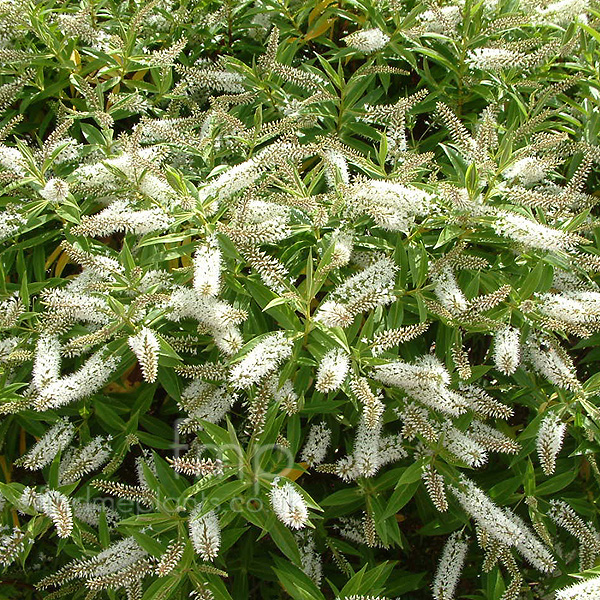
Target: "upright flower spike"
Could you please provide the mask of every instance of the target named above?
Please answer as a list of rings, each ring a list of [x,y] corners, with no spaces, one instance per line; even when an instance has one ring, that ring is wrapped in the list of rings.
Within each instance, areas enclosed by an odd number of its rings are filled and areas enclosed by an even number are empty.
[[[339,389],[345,379],[349,369],[350,363],[348,355],[340,348],[336,348],[325,353],[319,364],[315,386],[316,390],[322,393],[327,393]]]
[[[466,63],[473,69],[477,69],[487,71],[498,71],[513,67],[523,62],[526,56],[524,53],[518,52],[503,48],[476,48],[467,54]]]
[[[510,375],[514,373],[520,364],[520,333],[518,329],[508,326],[497,332],[495,336],[494,361],[497,369],[506,375]]]
[[[431,464],[423,467],[422,474],[422,478],[428,493],[435,507],[441,512],[445,512],[448,508],[448,504],[446,495],[444,479],[435,469]]]
[[[33,370],[32,384],[37,390],[41,390],[47,385],[60,377],[61,359],[60,351],[61,347],[59,339],[55,336],[41,335],[37,342]]]
[[[525,352],[525,356],[534,369],[543,376],[550,382],[559,387],[575,392],[581,391],[581,384],[578,379],[573,365],[569,357],[562,347],[553,341],[545,337],[531,335],[526,339]]]
[[[536,444],[538,456],[543,470],[546,475],[550,475],[554,473],[556,466],[556,459],[562,446],[567,427],[554,412],[544,418],[540,424],[538,432]]]
[[[52,519],[57,531],[57,535],[61,538],[66,538],[70,536],[73,528],[73,516],[69,498],[63,494],[55,490],[49,490],[37,499],[36,503],[40,508],[42,512]]]
[[[440,302],[447,310],[454,315],[458,315],[468,309],[468,302],[463,292],[460,288],[453,272],[448,266],[433,277],[435,285],[434,291]]]
[[[48,181],[44,187],[39,192],[43,198],[51,202],[58,202],[56,203],[64,202],[69,192],[69,186],[67,182],[61,179],[53,178]]]
[[[348,46],[369,54],[384,48],[390,40],[390,36],[377,28],[358,31],[345,37],[344,40],[347,45]]]
[[[504,236],[533,249],[551,251],[572,249],[580,240],[577,236],[562,230],[544,225],[513,211],[496,211],[496,221],[491,225],[498,234]]]
[[[213,510],[201,516],[202,504],[198,504],[191,512],[189,518],[189,526],[190,538],[196,552],[201,556],[203,560],[213,560],[218,554],[221,543],[221,532],[219,522],[216,514]]]
[[[15,461],[15,464],[22,466],[30,470],[35,470],[40,469],[51,463],[54,458],[58,453],[66,448],[75,434],[75,428],[66,417],[58,421],[52,428],[50,428],[47,432],[26,455]]]
[[[362,417],[365,425],[368,429],[376,429],[380,424],[381,418],[385,410],[385,405],[382,401],[382,393],[373,393],[366,378],[353,376],[350,382],[350,387],[353,393],[362,405],[363,409]]]
[[[468,400],[449,388],[450,376],[443,364],[436,357],[429,355],[423,355],[415,360],[413,364],[398,360],[374,367],[374,378],[380,381],[384,384],[404,389],[407,394],[422,403],[449,416],[457,416],[465,411],[468,404]]]
[[[311,426],[301,456],[301,461],[306,463],[311,467],[316,466],[322,463],[324,459],[331,441],[331,430],[323,423]]]
[[[154,331],[145,327],[137,334],[129,337],[128,342],[129,346],[136,356],[140,365],[145,380],[150,383],[156,381],[158,370],[158,356],[160,344]]]
[[[315,536],[305,530],[295,535],[301,557],[302,569],[308,577],[314,581],[318,586],[322,578],[322,559],[321,554],[316,550]]]
[[[592,557],[591,564],[600,553],[600,534],[591,522],[584,522],[569,504],[561,500],[550,500],[550,509],[548,512],[548,517],[553,520],[556,524],[564,528],[579,541],[581,549],[585,548],[587,553]],[[580,569],[585,571],[585,568]]]
[[[468,546],[466,542],[461,539],[459,532],[454,532],[448,539],[444,547],[438,566],[433,584],[433,596],[434,600],[452,600],[455,596],[455,592],[466,557]]]
[[[414,227],[416,217],[427,215],[433,208],[433,196],[422,190],[386,180],[359,180],[355,184],[348,186],[346,190],[348,212],[350,217],[366,214],[372,217],[377,225],[391,231],[398,231],[408,234]],[[377,113],[379,107],[369,107],[369,113]],[[389,115],[385,115],[382,120],[389,123]]]
[[[194,288],[197,294],[201,297],[214,297],[218,296],[221,285],[221,278],[222,258],[221,251],[216,240],[212,239],[205,244],[197,248],[193,261],[194,271]]]
[[[175,540],[169,544],[164,554],[159,558],[155,567],[155,572],[159,577],[163,577],[169,574],[176,568],[182,557],[185,549],[185,544],[180,540]]]
[[[524,185],[530,185],[541,181],[546,175],[549,165],[545,162],[534,157],[525,157],[516,162],[502,173],[503,177],[508,180],[515,179]]]
[[[326,301],[321,304],[315,314],[315,319],[328,327],[348,327],[353,321],[355,316],[360,313],[393,302],[395,298],[393,291],[397,267],[391,258],[383,257],[370,264],[358,273],[349,277],[331,293]]]
[[[478,487],[470,480],[461,474],[460,479],[461,489],[454,486],[449,486],[450,490],[465,510],[475,521],[479,528],[499,543],[509,547],[514,547],[537,569],[545,573],[549,573],[555,568],[556,562],[549,551],[539,540],[520,518],[509,510],[500,508]]]
[[[59,468],[59,481],[61,485],[73,483],[86,474],[91,472],[103,465],[108,459],[110,455],[111,449],[109,442],[110,437],[97,436],[88,444],[82,448],[73,451],[64,457]]]
[[[71,498],[71,508],[75,517],[85,523],[95,528],[98,528],[101,515],[104,513],[109,529],[112,529],[120,519],[120,515],[113,509],[105,505],[100,501],[95,501],[87,502],[77,498]]]
[[[285,360],[291,356],[293,342],[286,338],[284,331],[279,331],[268,335],[243,357],[231,370],[229,379],[235,388],[248,388],[276,370],[279,365]]]
[[[374,476],[378,471],[382,463],[381,448],[381,432],[382,424],[380,418],[373,423],[367,423],[364,413],[356,430],[353,452],[350,459],[351,470],[348,479],[354,479],[359,476],[368,477]]]
[[[11,533],[0,536],[0,564],[6,567],[14,562],[25,549],[25,534],[19,528],[14,528]]]
[[[279,520],[292,529],[303,529],[308,521],[308,509],[303,497],[299,494],[291,483],[285,482],[281,487],[277,478],[273,481],[270,493],[270,500],[272,508]]]

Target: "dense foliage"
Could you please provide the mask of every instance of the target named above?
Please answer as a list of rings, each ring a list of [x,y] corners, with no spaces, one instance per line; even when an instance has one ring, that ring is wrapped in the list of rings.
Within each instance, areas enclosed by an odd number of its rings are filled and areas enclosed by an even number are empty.
[[[600,598],[599,468],[596,459],[600,438],[600,224],[598,217],[600,58],[597,7],[586,0],[463,0],[441,5],[398,0],[111,1],[107,0],[0,0],[0,180],[2,187],[0,222],[0,518],[0,598],[255,599],[469,598],[483,600]]]

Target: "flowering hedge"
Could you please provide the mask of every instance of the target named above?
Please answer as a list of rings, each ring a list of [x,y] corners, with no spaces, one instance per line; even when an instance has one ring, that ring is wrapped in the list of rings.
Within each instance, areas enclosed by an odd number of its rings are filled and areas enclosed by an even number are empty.
[[[226,1],[0,0],[0,183],[0,359],[1,469],[0,598],[255,599],[569,599],[600,598],[598,508],[600,281],[598,198],[600,63],[597,6],[588,0],[457,0],[453,5],[394,0],[280,0]]]

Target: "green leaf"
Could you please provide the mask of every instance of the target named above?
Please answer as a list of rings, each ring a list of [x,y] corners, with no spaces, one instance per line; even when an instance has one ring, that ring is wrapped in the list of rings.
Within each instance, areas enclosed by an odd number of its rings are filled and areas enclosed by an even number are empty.
[[[140,546],[150,554],[155,557],[159,557],[163,555],[166,549],[166,545],[159,542],[157,539],[139,531],[133,530],[132,529],[131,534]]]
[[[405,506],[415,493],[421,482],[422,462],[418,461],[405,469],[397,483],[394,491],[387,503],[387,507],[382,516],[383,520],[389,517],[396,514],[403,506]]]
[[[293,599],[300,600],[325,600],[324,596],[312,581],[303,571],[296,566],[273,555],[271,559],[274,563],[273,570],[284,588]]]

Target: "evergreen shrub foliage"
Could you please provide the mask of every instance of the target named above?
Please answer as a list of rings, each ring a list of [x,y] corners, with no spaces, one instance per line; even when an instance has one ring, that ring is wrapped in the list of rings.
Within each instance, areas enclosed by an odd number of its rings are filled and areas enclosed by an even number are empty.
[[[598,6],[591,0],[458,0],[448,3],[389,0],[269,0],[210,2],[202,0],[0,0],[0,203],[0,493],[0,598],[271,600],[457,599],[490,600],[600,598],[598,509],[600,418],[600,224],[598,220],[600,45]]]

